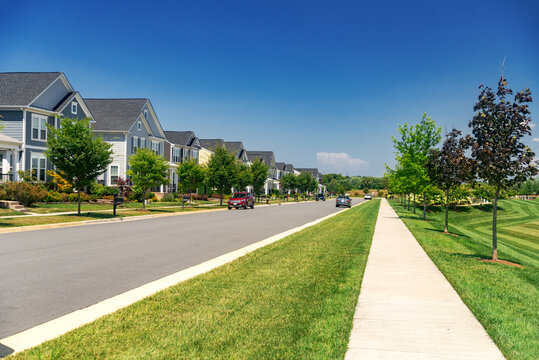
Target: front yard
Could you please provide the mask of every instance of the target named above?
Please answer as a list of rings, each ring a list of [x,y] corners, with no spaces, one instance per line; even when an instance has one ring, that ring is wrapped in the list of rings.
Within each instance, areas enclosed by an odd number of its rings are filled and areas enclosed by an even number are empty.
[[[164,359],[183,358],[226,359],[237,358],[270,359],[280,358],[291,359],[342,359],[346,351],[356,303],[371,242],[380,202],[376,200],[359,206],[261,249],[208,273],[179,284],[49,342],[11,357],[15,359],[51,358],[57,354],[58,358],[133,359],[159,358]]]

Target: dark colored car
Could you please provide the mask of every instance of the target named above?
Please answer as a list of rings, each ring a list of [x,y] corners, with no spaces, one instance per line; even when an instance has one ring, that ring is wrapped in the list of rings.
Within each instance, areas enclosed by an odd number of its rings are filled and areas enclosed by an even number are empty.
[[[247,209],[247,207],[254,208],[254,204],[255,202],[254,198],[250,193],[244,192],[237,192],[239,193],[234,193],[231,197],[228,202],[228,208],[229,210],[233,207],[237,209],[242,208]]]
[[[317,194],[316,197],[316,201],[326,201],[325,195],[321,193],[319,194]]]
[[[339,196],[336,200],[336,207],[344,206],[347,207],[351,208],[351,201],[350,197],[346,196]]]

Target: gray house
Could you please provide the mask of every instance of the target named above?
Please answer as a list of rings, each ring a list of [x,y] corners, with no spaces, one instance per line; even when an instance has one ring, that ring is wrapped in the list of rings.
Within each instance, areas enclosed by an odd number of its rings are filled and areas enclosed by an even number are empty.
[[[176,165],[192,159],[196,159],[198,163],[199,155],[199,151],[201,147],[199,140],[195,135],[193,131],[164,131],[167,141],[165,144],[165,156],[170,163],[172,164],[169,176],[170,183],[166,191],[173,192],[177,192],[178,177],[175,169]]]
[[[138,99],[84,99],[94,118],[95,122],[93,126],[94,133],[101,136],[106,142],[112,144],[113,160],[106,172],[99,177],[98,181],[106,185],[114,185],[117,177],[128,178],[126,173],[129,168],[128,158],[139,148],[147,148],[159,155],[165,156],[165,147],[166,137],[158,118],[149,99],[142,98]],[[161,186],[156,192],[165,192],[165,187]]]
[[[248,163],[249,162],[246,151],[241,141],[225,141],[222,139],[200,139],[200,146],[213,152],[219,147],[223,147],[230,153],[234,155],[236,159],[244,163]]]
[[[280,184],[278,178],[278,171],[273,151],[247,151],[247,155],[249,162],[253,163],[255,160],[259,159],[269,167],[268,177],[264,185],[264,190],[265,194],[270,194],[274,188],[275,189],[280,190]]]
[[[46,148],[46,143],[49,132],[47,125],[58,127],[60,117],[81,119],[94,117],[79,93],[75,91],[63,73],[59,72],[15,72],[13,73],[0,73],[0,114],[3,127],[0,139],[0,166],[1,180],[18,180],[18,170],[31,170],[39,181],[47,181],[46,170],[53,168],[44,155]]]

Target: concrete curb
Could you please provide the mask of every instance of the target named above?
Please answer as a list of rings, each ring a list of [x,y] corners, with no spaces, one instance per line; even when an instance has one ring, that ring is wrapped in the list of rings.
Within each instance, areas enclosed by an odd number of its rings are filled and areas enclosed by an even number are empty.
[[[13,350],[12,354],[20,352],[62,335],[72,330],[89,323],[103,316],[110,314],[167,288],[207,272],[239,258],[251,252],[280,240],[288,236],[310,227],[350,209],[344,209],[292,229],[280,233],[237,250],[228,253],[149,283],[115,296],[85,308],[75,311],[0,340],[0,344]],[[352,206],[352,208],[367,202],[365,201]]]

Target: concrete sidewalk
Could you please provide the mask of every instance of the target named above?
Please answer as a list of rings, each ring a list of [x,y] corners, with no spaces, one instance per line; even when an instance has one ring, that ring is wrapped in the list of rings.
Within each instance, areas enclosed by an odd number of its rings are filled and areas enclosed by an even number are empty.
[[[404,224],[398,217],[387,201],[383,200],[380,208],[372,244],[354,317],[354,323],[345,359],[397,359],[401,360],[414,359],[483,359],[488,360],[505,359],[481,325],[462,301],[456,292],[430,259]]]

